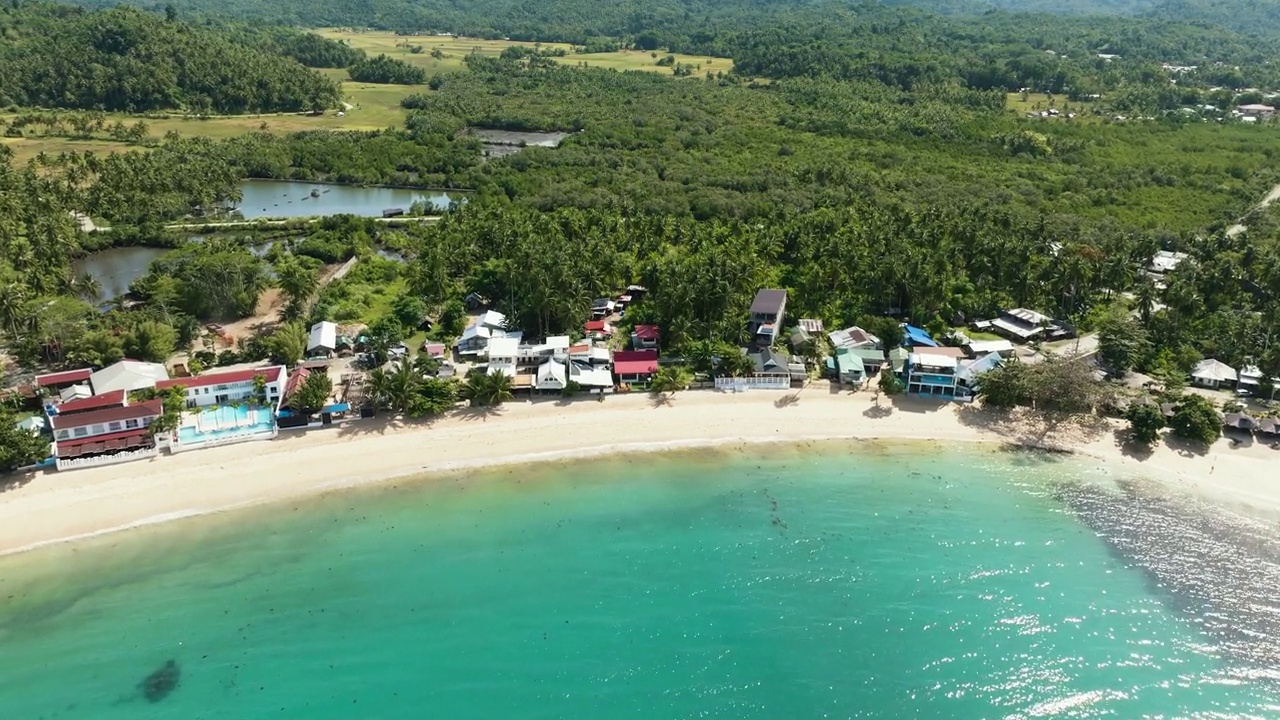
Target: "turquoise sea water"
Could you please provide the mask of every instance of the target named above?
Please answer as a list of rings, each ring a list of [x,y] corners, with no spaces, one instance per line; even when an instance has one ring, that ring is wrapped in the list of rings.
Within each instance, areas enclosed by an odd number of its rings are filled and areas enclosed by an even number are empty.
[[[186,522],[0,560],[0,718],[503,718],[1234,718],[1280,718],[1277,646],[1274,526],[1150,494],[1143,486],[1096,489],[1097,469],[1040,455],[844,445],[635,456],[497,471]],[[141,698],[138,682],[172,658],[182,670],[179,687],[157,703]]]

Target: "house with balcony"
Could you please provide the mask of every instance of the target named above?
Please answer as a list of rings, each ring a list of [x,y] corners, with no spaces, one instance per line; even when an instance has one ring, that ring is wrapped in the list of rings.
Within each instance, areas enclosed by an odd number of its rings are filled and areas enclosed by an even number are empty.
[[[516,377],[519,360],[520,346],[519,337],[503,337],[490,339],[487,349],[487,370],[489,374],[502,374],[512,378]]]
[[[162,413],[162,400],[156,399],[142,403],[100,408],[84,412],[53,415],[49,421],[54,436],[53,451],[56,469],[63,470],[111,464],[152,457],[158,454],[156,439],[151,435],[150,426]]]
[[[787,294],[785,290],[777,289],[761,289],[757,293],[750,307],[748,329],[753,344],[758,347],[769,347],[775,343],[785,321]]]
[[[179,385],[184,388],[187,409],[195,409],[245,402],[259,403],[255,392],[256,378],[262,377],[266,403],[260,403],[273,411],[278,409],[288,382],[288,372],[284,366],[276,366],[227,371],[214,371],[196,376],[170,379],[156,383],[156,390],[162,392]]]
[[[951,398],[955,397],[957,389],[957,358],[950,355],[930,353],[924,350],[909,353],[904,368],[907,393],[936,397]]]

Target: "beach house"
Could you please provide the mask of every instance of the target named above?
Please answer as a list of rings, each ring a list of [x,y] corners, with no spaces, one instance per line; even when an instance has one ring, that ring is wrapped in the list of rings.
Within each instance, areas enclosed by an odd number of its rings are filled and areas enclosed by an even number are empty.
[[[981,375],[994,369],[1000,365],[1004,359],[999,353],[989,353],[975,359],[964,361],[960,361],[956,373],[956,399],[973,399],[979,388]]]
[[[588,321],[584,325],[584,332],[587,338],[592,339],[607,339],[613,335],[614,331],[613,325],[606,320],[600,319]]]
[[[617,383],[638,384],[647,384],[657,370],[658,366],[658,351],[651,349],[643,350],[618,351],[613,354],[613,373]]]
[[[55,415],[49,419],[54,438],[53,449],[56,469],[63,470],[111,464],[155,456],[158,452],[157,444],[149,429],[151,424],[162,414],[162,400],[156,399],[147,402],[95,409],[89,411]]]
[[[514,378],[516,373],[520,351],[520,342],[518,337],[496,337],[490,339],[487,348],[487,370],[489,374],[502,374]]]
[[[569,380],[586,390],[605,391],[614,388],[613,374],[608,365],[598,364],[584,361],[570,360],[567,366]]]
[[[555,359],[548,359],[538,367],[534,386],[538,391],[549,392],[561,392],[568,386],[566,363]]]
[[[785,321],[787,294],[785,290],[777,289],[760,289],[755,296],[749,310],[750,315],[748,331],[754,345],[761,347],[771,346],[776,340],[779,331]]]
[[[851,347],[845,346],[836,349],[835,361],[839,382],[851,384],[860,384],[866,380],[877,376],[886,361],[884,351],[876,347],[866,346]]]
[[[1238,376],[1235,369],[1215,359],[1209,358],[1201,361],[1193,368],[1191,375],[1191,383],[1197,386],[1212,389],[1217,389],[1234,385]]]
[[[882,342],[880,338],[857,326],[852,326],[842,330],[832,331],[826,335],[834,348],[855,348],[882,347]]]
[[[278,408],[288,381],[288,371],[283,365],[227,371],[215,371],[196,376],[166,380],[156,383],[157,392],[180,386],[184,388],[187,408],[194,409],[247,401],[256,402],[273,410]],[[256,397],[257,377],[262,379],[262,398]]]
[[[957,385],[957,359],[951,355],[932,353],[925,350],[909,353],[904,369],[907,393],[950,398],[955,396]]]
[[[635,326],[631,335],[632,347],[635,349],[658,349],[661,333],[659,326],[646,324]]]

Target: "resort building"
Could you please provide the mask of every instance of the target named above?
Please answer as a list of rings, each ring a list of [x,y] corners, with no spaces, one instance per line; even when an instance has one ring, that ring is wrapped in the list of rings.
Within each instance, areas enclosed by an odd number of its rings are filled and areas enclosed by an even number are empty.
[[[201,408],[248,401],[256,402],[255,393],[255,379],[261,377],[264,383],[265,407],[275,410],[280,404],[288,378],[287,370],[282,365],[225,372],[210,372],[197,376],[171,379],[156,383],[156,391],[164,391],[177,386],[185,388],[187,408]]]
[[[138,404],[104,408],[84,412],[54,415],[49,421],[54,435],[53,451],[56,469],[61,470],[110,464],[156,456],[158,452],[156,441],[148,428],[162,414],[162,402],[158,399]]]
[[[157,384],[156,389],[161,391],[180,386],[184,388],[187,408],[192,411],[184,413],[180,427],[169,438],[169,451],[175,453],[192,449],[274,438],[278,433],[277,414],[288,385],[288,372],[282,365],[210,373],[198,376],[168,380]],[[255,386],[258,377],[262,378],[265,403],[261,402]]]
[[[89,383],[93,390],[93,394],[99,395],[119,390],[127,393],[155,387],[157,383],[169,379],[168,371],[162,364],[132,360],[123,360],[95,372],[89,377]]]
[[[657,370],[658,366],[658,350],[646,350],[618,351],[613,354],[613,373],[618,383],[641,384],[647,384]]]
[[[567,357],[571,341],[569,336],[565,335],[547,337],[544,343],[536,344],[520,344],[517,349],[517,362],[522,365],[538,365],[550,358],[558,358],[562,363]],[[489,351],[492,356],[492,343]]]
[[[1237,373],[1235,369],[1215,359],[1204,359],[1196,365],[1191,374],[1191,381],[1193,385],[1211,389],[1217,389],[1233,385],[1237,379]]]
[[[635,349],[658,349],[661,333],[659,326],[655,325],[636,325],[631,335],[632,347]]]
[[[758,291],[750,307],[750,317],[748,328],[753,343],[759,347],[769,347],[776,341],[779,330],[785,321],[785,312],[787,300],[786,290],[776,289],[763,289]]]
[[[63,389],[87,382],[94,372],[88,368],[38,375],[33,379],[36,387],[49,392],[57,392]]]
[[[957,359],[949,355],[921,351],[910,353],[905,366],[907,392],[914,394],[945,397],[952,397],[956,396],[957,380]]]
[[[92,395],[77,397],[61,402],[54,402],[46,403],[45,408],[46,415],[50,417],[57,415],[68,415],[106,408],[122,407],[127,404],[127,394],[122,390],[117,390],[97,395]]]

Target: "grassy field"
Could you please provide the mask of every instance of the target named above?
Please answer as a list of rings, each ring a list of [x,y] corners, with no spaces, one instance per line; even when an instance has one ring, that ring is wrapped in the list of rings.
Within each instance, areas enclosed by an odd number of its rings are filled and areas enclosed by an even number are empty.
[[[488,56],[498,56],[506,47],[519,46],[566,50],[567,56],[552,58],[557,62],[569,65],[634,70],[672,74],[672,68],[657,65],[657,61],[669,53],[628,50],[605,53],[574,53],[571,45],[560,43],[535,43],[495,40],[484,40],[446,36],[400,36],[390,32],[358,31],[342,29],[323,29],[315,32],[325,37],[342,41],[371,55],[384,54],[423,68],[432,74],[462,69],[465,56],[473,52]],[[673,55],[677,63],[701,67],[689,77],[700,77],[719,71],[727,73],[733,68],[732,59],[678,54]],[[442,57],[432,57],[431,52],[440,49]],[[422,52],[412,52],[413,46],[422,46]]]
[[[346,107],[341,118],[332,110],[321,116],[302,114],[268,114],[201,118],[177,114],[167,117],[143,117],[121,113],[107,113],[107,122],[123,121],[127,126],[139,121],[146,122],[151,137],[159,138],[171,131],[184,135],[226,138],[261,129],[282,133],[309,130],[371,130],[401,126],[406,114],[399,102],[407,95],[428,90],[425,86],[388,85],[351,82],[345,69],[325,69],[319,71],[341,82]],[[468,53],[496,56],[509,46],[564,48],[569,54],[554,60],[568,65],[643,71],[671,74],[673,69],[655,64],[667,54],[639,51],[575,54],[568,44],[543,44],[482,40],[444,36],[398,36],[393,33],[324,29],[316,32],[326,37],[342,40],[373,55],[383,53],[426,69],[433,74],[465,69],[463,60]],[[33,135],[21,138],[0,138],[3,143],[12,149],[18,162],[23,163],[42,152],[52,155],[73,151],[117,152],[132,146],[126,143],[106,140],[77,140]],[[730,59],[675,54],[675,62],[700,67],[689,77],[701,77],[714,72],[729,72],[734,65]],[[417,54],[410,50],[416,44],[424,49]],[[438,49],[442,57],[432,57],[431,52]],[[0,114],[0,121],[12,116]]]
[[[1063,113],[1074,112],[1078,113],[1091,111],[1092,103],[1088,101],[1071,101],[1064,95],[1053,96],[1052,102],[1049,95],[1042,93],[1026,93],[1007,93],[1006,108],[1021,115],[1030,112],[1037,112],[1054,108]]]

